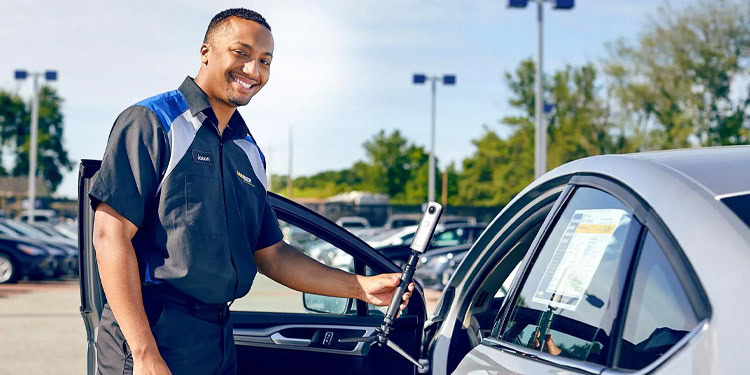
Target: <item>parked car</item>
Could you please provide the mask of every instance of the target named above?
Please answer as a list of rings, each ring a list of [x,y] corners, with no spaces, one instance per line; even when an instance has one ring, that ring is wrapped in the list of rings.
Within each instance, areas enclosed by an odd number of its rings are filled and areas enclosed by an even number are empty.
[[[423,255],[420,259],[420,263],[415,272],[415,277],[425,288],[437,290],[442,290],[452,276],[455,270],[471,247],[471,243],[435,249]]]
[[[35,223],[54,223],[58,222],[58,218],[57,214],[54,210],[44,209],[34,209],[34,219]],[[29,221],[30,211],[25,210],[20,214],[18,218],[20,221],[27,222]]]
[[[39,279],[53,276],[57,266],[57,262],[53,256],[46,250],[37,243],[30,241],[25,241],[19,238],[0,234],[0,284],[13,283],[26,277],[33,279]]]
[[[459,224],[440,224],[436,227],[434,235],[427,250],[427,254],[435,249],[466,244],[472,244],[486,228],[486,224],[482,223],[474,224],[461,223]],[[401,228],[401,239],[397,241],[385,241],[371,245],[400,267],[407,262],[408,258],[411,253],[410,244],[417,227],[415,226]]]
[[[374,248],[396,245],[401,245],[406,243],[410,243],[416,232],[417,225],[412,225],[393,229],[386,229],[364,239],[366,243]]]
[[[409,226],[418,225],[423,214],[395,214],[387,218],[384,228],[391,229],[400,228]],[[440,220],[440,223],[445,224],[460,224],[458,223],[474,224],[477,222],[475,217],[465,216],[443,215]]]
[[[534,181],[505,206],[473,245],[445,287],[432,317],[427,317],[421,285],[415,288],[408,307],[394,324],[391,339],[426,368],[419,373],[568,374],[701,374],[744,373],[747,365],[747,303],[742,298],[749,283],[750,247],[750,146],[590,157],[563,165]],[[232,312],[239,373],[314,373],[416,374],[415,367],[386,348],[361,344],[344,346],[337,337],[370,336],[382,321],[382,312],[372,310],[362,303],[337,303],[334,297],[303,295],[308,313]],[[353,256],[357,273],[400,271],[387,258],[344,229],[317,214],[270,192],[269,199],[280,220],[299,226]],[[105,298],[99,282],[91,242],[92,214],[85,194],[98,162],[83,162],[81,180],[82,311],[89,345],[89,374],[95,373],[94,336]]]
[[[340,217],[335,223],[340,226],[348,229],[353,228],[366,228],[370,227],[369,221],[365,218],[357,216],[349,216],[345,217]]]
[[[56,259],[57,268],[53,276],[78,274],[78,253],[76,247],[68,240],[62,240],[54,238],[37,229],[29,224],[7,219],[0,219],[0,233],[34,241],[42,247]]]

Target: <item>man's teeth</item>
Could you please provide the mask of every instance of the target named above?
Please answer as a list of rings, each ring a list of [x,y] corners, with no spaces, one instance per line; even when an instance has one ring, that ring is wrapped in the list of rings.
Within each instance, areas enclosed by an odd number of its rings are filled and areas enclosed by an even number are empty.
[[[234,81],[241,85],[243,87],[247,89],[251,89],[254,85],[253,84],[249,84],[242,81],[236,78],[234,78]]]

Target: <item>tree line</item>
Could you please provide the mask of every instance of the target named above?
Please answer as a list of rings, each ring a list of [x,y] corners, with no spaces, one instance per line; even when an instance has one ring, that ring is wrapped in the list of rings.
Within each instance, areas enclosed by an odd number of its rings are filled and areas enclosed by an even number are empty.
[[[750,143],[750,4],[726,0],[698,2],[679,11],[664,5],[650,20],[634,41],[621,39],[607,45],[607,55],[597,62],[591,62],[578,66],[569,65],[543,77],[544,96],[551,111],[545,115],[548,125],[548,168],[552,169],[569,161],[595,155],[705,146],[741,145]],[[472,141],[473,153],[462,161],[460,170],[452,163],[437,173],[436,190],[439,197],[442,190],[442,173],[448,174],[448,203],[454,205],[504,205],[534,179],[535,64],[531,58],[521,62],[514,71],[505,73],[505,81],[511,94],[508,102],[514,112],[499,119],[499,127],[505,127],[509,135],[501,138],[497,127],[484,125],[483,135]],[[293,179],[294,195],[298,197],[325,197],[354,189],[388,194],[396,203],[421,203],[427,199],[427,155],[425,149],[404,138],[397,130],[389,134],[382,130],[363,144],[367,158],[342,171],[330,171]],[[286,176],[271,176],[272,191],[286,192]]]

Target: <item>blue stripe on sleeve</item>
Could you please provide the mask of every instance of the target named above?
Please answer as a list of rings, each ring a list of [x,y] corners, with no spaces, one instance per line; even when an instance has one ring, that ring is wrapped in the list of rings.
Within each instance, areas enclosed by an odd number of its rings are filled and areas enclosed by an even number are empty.
[[[168,134],[172,122],[189,108],[187,101],[179,90],[174,90],[172,91],[160,94],[137,103],[136,105],[144,106],[150,109],[160,120],[160,121]]]

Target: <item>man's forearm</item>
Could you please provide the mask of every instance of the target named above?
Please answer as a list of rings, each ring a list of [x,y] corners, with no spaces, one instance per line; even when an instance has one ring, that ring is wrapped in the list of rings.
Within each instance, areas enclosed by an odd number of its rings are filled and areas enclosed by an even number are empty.
[[[356,275],[334,268],[325,265],[305,255],[298,250],[282,241],[272,248],[260,250],[267,253],[260,253],[256,255],[256,262],[261,273],[278,282],[291,288],[302,292],[348,298],[362,298],[362,291]]]
[[[97,239],[95,245],[97,249],[96,255],[102,284],[109,304],[131,350],[136,357],[150,350],[158,350],[146,316],[141,293],[141,283],[136,255],[130,239],[112,234],[101,234]]]

